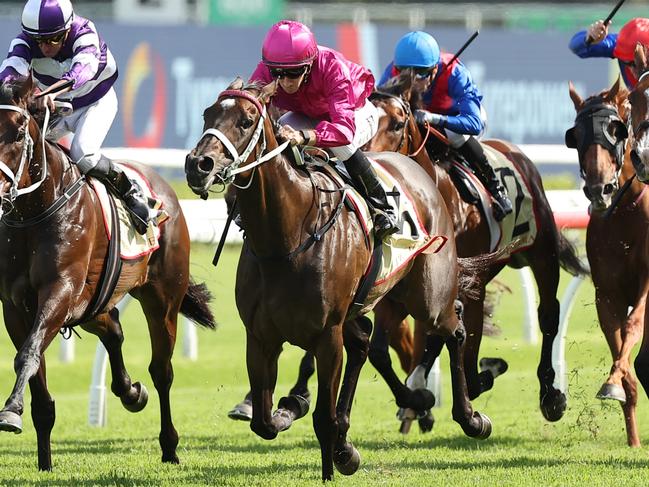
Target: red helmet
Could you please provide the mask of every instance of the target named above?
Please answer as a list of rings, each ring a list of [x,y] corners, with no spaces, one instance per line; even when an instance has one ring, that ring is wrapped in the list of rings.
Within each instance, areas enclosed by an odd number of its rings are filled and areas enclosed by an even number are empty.
[[[318,50],[317,44],[313,35],[309,28],[301,23],[289,20],[282,20],[271,27],[264,40],[262,50],[262,62],[268,66],[289,68],[303,66],[311,63],[316,57]]]
[[[649,47],[649,18],[634,18],[625,24],[619,32],[616,45],[613,52],[614,57],[622,61],[629,62],[633,61],[636,44],[639,43]]]

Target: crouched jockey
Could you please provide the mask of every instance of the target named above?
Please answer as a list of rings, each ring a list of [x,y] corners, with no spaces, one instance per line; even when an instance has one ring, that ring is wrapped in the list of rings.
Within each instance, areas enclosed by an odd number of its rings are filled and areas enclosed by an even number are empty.
[[[512,211],[512,205],[505,188],[494,172],[477,138],[484,133],[486,121],[486,113],[481,104],[482,97],[474,83],[468,70],[458,59],[453,60],[453,55],[441,52],[435,39],[425,32],[418,31],[408,33],[399,40],[395,49],[394,59],[385,70],[378,85],[383,85],[391,78],[398,75],[402,69],[410,68],[414,74],[414,89],[418,92],[422,92],[426,110],[415,110],[415,116],[419,124],[427,123],[443,131],[448,138],[451,146],[457,149],[472,167],[493,198],[494,218],[501,220]]]
[[[369,160],[359,148],[371,139],[378,129],[378,111],[367,98],[374,88],[374,78],[369,70],[344,58],[341,53],[317,44],[311,30],[299,22],[284,20],[271,27],[264,40],[262,50],[262,59],[250,79],[267,84],[277,79],[277,90],[271,102],[277,107],[288,111],[279,120],[281,136],[297,145],[305,144],[329,149],[339,160],[343,161],[356,187],[369,203],[377,237],[382,238],[398,230],[396,216]]]
[[[54,110],[54,99],[58,98],[70,102],[73,108],[73,113],[54,122],[50,127],[50,139],[69,133],[73,134],[70,150],[72,160],[82,173],[99,179],[125,203],[137,232],[146,233],[148,222],[157,216],[157,212],[149,208],[148,201],[137,184],[129,179],[123,171],[109,159],[100,153],[101,146],[111,126],[117,111],[117,99],[113,86],[118,75],[115,60],[105,43],[99,36],[93,23],[85,18],[75,15],[69,0],[28,0],[22,14],[22,32],[11,42],[8,55],[0,67],[0,78],[1,82],[33,74],[39,90],[53,92],[38,98],[38,108]],[[57,86],[68,86],[57,91]]]

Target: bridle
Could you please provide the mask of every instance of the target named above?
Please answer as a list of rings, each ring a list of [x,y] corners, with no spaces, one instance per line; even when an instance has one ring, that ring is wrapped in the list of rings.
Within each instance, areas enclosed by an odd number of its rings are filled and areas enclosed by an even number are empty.
[[[256,167],[280,154],[288,145],[289,141],[284,142],[270,152],[264,154],[266,147],[266,139],[264,129],[264,123],[267,116],[267,108],[255,96],[244,90],[236,90],[232,89],[223,91],[218,97],[217,102],[225,98],[242,98],[248,100],[256,107],[260,114],[257,124],[247,146],[240,155],[234,145],[223,132],[215,128],[209,128],[201,135],[200,139],[208,135],[216,137],[220,141],[233,158],[233,162],[225,167],[214,176],[220,180],[224,189],[227,184],[233,183],[239,189],[248,189],[252,182],[254,175],[254,170],[247,185],[243,186],[237,186],[234,181],[236,175],[256,168]],[[259,142],[261,138],[261,144],[256,160],[248,164],[241,166],[255,149]]]

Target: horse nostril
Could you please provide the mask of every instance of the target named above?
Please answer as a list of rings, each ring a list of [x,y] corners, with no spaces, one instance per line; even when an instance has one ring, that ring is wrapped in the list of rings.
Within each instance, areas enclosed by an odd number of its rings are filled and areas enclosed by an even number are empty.
[[[606,195],[610,194],[612,193],[614,188],[613,186],[614,185],[609,183],[605,185],[604,188],[603,194]]]
[[[214,169],[215,163],[214,159],[208,156],[203,156],[198,159],[197,169],[200,171],[208,174]]]

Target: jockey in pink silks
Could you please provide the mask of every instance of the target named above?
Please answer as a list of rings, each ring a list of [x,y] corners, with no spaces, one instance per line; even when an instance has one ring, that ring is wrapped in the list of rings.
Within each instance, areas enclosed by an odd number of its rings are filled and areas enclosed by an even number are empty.
[[[356,187],[367,200],[371,208],[377,237],[382,238],[398,230],[395,213],[369,161],[360,148],[377,133],[379,116],[376,107],[367,99],[374,87],[374,77],[368,69],[344,58],[342,54],[332,49],[318,45],[311,31],[304,25],[296,21],[283,20],[272,26],[264,40],[262,50],[262,59],[249,80],[267,84],[277,79],[277,90],[272,101],[275,106],[288,111],[279,120],[280,128],[279,135],[295,145],[307,145],[326,148],[344,163]]]

